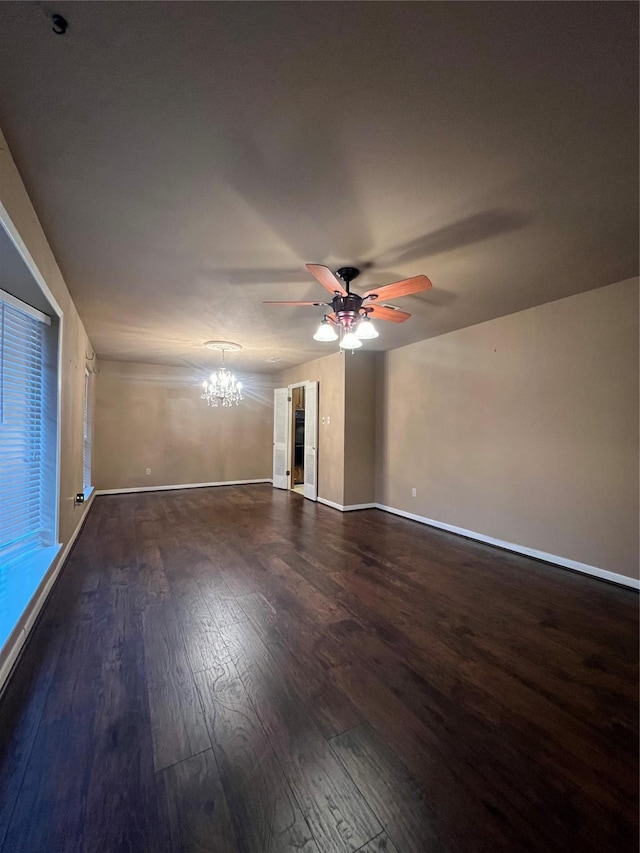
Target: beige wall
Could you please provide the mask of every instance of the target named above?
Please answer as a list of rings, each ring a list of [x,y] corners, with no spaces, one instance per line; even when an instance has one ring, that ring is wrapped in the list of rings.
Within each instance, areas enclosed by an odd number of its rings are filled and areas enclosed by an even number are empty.
[[[632,279],[386,353],[379,379],[377,499],[380,503],[506,541],[632,577],[638,577],[638,468],[638,279]],[[411,498],[411,487],[417,488],[417,498]]]
[[[320,359],[314,360],[283,372],[276,377],[276,387],[283,387],[303,381],[317,381],[319,385],[318,488],[318,497],[344,506],[373,502],[375,497],[374,463],[375,455],[375,353],[359,351],[354,354],[337,352]]]
[[[345,382],[344,357],[342,353],[334,353],[325,357],[314,360],[282,372],[276,378],[274,387],[283,387],[303,381],[317,381],[319,397],[318,410],[319,421],[317,453],[318,477],[318,497],[343,505],[344,501],[344,453],[345,419],[344,405],[345,395]]]
[[[344,504],[348,506],[375,502],[375,405],[376,383],[376,353],[363,351],[364,348],[352,354],[345,355],[345,443]]]
[[[60,479],[59,541],[64,545],[69,541],[88,506],[75,506],[75,493],[83,490],[83,435],[84,373],[87,354],[92,355],[92,347],[24,186],[3,136],[0,133],[0,202],[36,265],[46,284],[63,312],[63,321],[60,434],[61,438]]]
[[[271,475],[272,433],[272,383],[269,377],[243,377],[245,399],[238,407],[210,408],[200,397],[200,375],[191,369],[130,363],[101,361],[96,381],[94,468],[97,489],[110,489],[258,479],[269,479]],[[144,472],[151,468],[150,477]]]

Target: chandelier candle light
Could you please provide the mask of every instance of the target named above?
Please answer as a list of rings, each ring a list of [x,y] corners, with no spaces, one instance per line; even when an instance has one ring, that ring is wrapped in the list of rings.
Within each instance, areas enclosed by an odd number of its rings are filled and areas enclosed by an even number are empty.
[[[225,366],[225,351],[238,351],[242,347],[235,343],[220,341],[208,341],[203,345],[210,349],[222,351],[222,366],[211,374],[210,378],[202,383],[203,390],[200,397],[206,401],[208,406],[215,407],[219,406],[228,407],[239,404],[244,398],[242,394],[242,386]]]

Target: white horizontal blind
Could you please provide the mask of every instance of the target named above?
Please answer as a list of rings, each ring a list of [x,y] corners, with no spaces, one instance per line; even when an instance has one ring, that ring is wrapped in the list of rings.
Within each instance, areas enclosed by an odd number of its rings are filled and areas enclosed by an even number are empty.
[[[84,397],[84,414],[83,437],[83,487],[85,490],[91,486],[91,417],[90,394],[91,389],[89,372],[85,370]]]
[[[0,566],[40,548],[43,543],[43,487],[45,414],[44,409],[44,322],[0,297]]]

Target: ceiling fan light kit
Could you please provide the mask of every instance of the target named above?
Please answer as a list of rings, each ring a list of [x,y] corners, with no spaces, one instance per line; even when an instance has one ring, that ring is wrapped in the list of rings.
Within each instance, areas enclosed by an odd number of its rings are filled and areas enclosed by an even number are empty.
[[[339,346],[343,349],[349,349],[353,350],[362,346],[362,341],[358,337],[355,332],[351,331],[345,333],[340,341]]]
[[[367,314],[360,319],[355,331],[356,336],[361,340],[367,340],[374,339],[380,335],[375,326],[375,325]]]
[[[340,267],[335,274],[327,267],[319,264],[306,264],[306,269],[333,295],[330,302],[267,302],[263,304],[273,304],[307,306],[328,306],[332,308],[332,313],[325,316],[313,337],[315,341],[330,342],[340,339],[339,348],[353,350],[362,346],[362,341],[376,338],[379,334],[371,319],[371,315],[377,319],[398,323],[406,321],[412,315],[377,301],[411,294],[426,290],[432,286],[430,281],[425,275],[420,275],[367,291],[361,296],[350,290],[350,283],[361,273],[356,267]],[[335,326],[341,332],[338,336]]]
[[[326,315],[325,316],[313,337],[315,341],[325,342],[329,342],[337,340],[339,336],[336,332],[334,327]]]

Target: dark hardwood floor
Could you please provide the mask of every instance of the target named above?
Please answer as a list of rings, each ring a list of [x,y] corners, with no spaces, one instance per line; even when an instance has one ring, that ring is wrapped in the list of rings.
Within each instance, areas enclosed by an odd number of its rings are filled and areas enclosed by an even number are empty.
[[[0,848],[3,853],[190,851],[225,853],[390,853],[538,851],[635,853],[638,847],[638,597],[635,592],[456,537],[374,510],[344,514],[259,484],[252,486],[98,497],[0,704]]]

